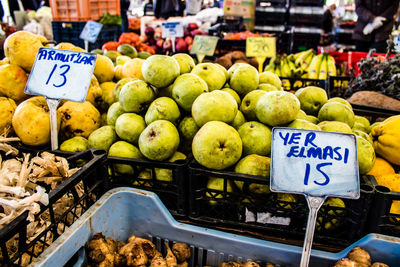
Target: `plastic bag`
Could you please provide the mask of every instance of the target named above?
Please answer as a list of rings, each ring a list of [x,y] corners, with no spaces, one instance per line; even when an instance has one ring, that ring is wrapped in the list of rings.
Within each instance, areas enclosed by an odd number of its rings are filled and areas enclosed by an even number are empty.
[[[23,27],[23,30],[36,34],[40,35],[44,35],[44,30],[41,24],[39,23],[35,20],[31,20],[30,22]]]

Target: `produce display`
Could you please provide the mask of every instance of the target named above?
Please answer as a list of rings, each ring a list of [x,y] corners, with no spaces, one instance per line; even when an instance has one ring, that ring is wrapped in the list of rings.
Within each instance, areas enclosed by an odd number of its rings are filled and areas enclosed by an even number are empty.
[[[299,52],[295,54],[285,55],[279,55],[270,59],[269,63],[264,69],[264,71],[270,71],[276,74],[281,77],[299,77],[313,79],[325,80],[329,76],[337,76],[335,61],[333,57],[328,54],[322,54],[316,55],[313,49],[310,49],[305,51]]]
[[[359,64],[360,74],[351,81],[348,88],[345,92],[345,96],[350,98],[352,103],[372,106],[394,110],[400,110],[400,93],[399,89],[400,85],[400,55],[395,55],[397,56],[386,59],[381,59],[374,57],[364,58]]]
[[[387,187],[393,191],[400,192],[400,175],[395,172],[400,164],[400,115],[376,122],[355,114],[351,105],[354,99],[333,98],[329,99],[325,90],[315,86],[306,86],[294,91],[288,91],[284,80],[279,78],[302,77],[325,80],[328,75],[336,75],[334,58],[326,54],[315,55],[313,50],[273,58],[262,73],[257,72],[253,59],[247,59],[244,53],[236,51],[217,59],[216,63],[208,62],[197,64],[189,54],[181,53],[172,55],[151,55],[156,51],[143,46],[139,36],[125,32],[116,43],[106,43],[98,56],[85,103],[62,101],[57,110],[60,150],[76,152],[94,148],[107,150],[109,156],[156,161],[174,162],[192,155],[196,162],[207,169],[269,177],[269,168],[271,148],[271,129],[276,126],[347,133],[356,135],[360,175],[367,174],[374,175],[378,183]],[[35,147],[50,145],[50,114],[44,97],[25,95],[24,90],[38,49],[47,45],[45,38],[23,31],[9,35],[4,44],[5,58],[0,61],[0,133],[10,131],[25,145]],[[21,166],[20,172],[31,180],[22,184],[18,179],[2,186],[8,190],[4,192],[21,198],[33,196],[32,183],[40,182],[47,183],[51,187],[71,175],[72,171],[65,168],[65,160],[45,154],[32,158],[31,164],[27,155],[18,161]],[[125,244],[107,239],[99,233],[93,242],[92,262],[106,267],[109,262],[123,262],[132,261],[145,260],[151,266],[169,266],[167,260],[173,260],[174,254],[168,253],[167,259],[153,251],[152,256],[143,257],[144,245],[135,236]],[[162,181],[173,181],[172,170],[158,169],[153,172],[125,164],[115,164],[114,168],[118,175],[132,175],[139,171],[142,179],[156,179]],[[224,186],[218,178],[210,176],[206,188],[223,191]],[[259,195],[271,196],[268,185],[260,186],[255,184],[250,188]],[[60,43],[54,48],[78,51],[85,50],[68,43]],[[234,181],[230,186],[232,190],[242,192],[245,188],[242,181]],[[390,213],[400,215],[400,201],[394,201]],[[296,198],[289,194],[277,195],[289,204]],[[327,205],[345,207],[341,199],[332,199]],[[8,207],[0,222],[6,223],[12,213]],[[258,266],[251,263],[239,265],[225,262],[223,266]],[[143,256],[133,258],[130,254],[133,248]],[[21,186],[17,194],[7,187]],[[8,145],[1,143],[0,147],[9,150]],[[176,265],[183,264],[186,259],[177,261]],[[379,78],[384,84],[388,78]],[[97,249],[96,241],[102,247]],[[353,96],[363,91],[359,89]],[[326,157],[334,157],[327,152]],[[386,68],[396,69],[385,64]],[[397,82],[395,73],[392,79]]]
[[[128,238],[127,242],[119,241],[112,238],[107,238],[101,233],[96,233],[91,240],[86,243],[86,247],[88,254],[89,261],[91,266],[105,266],[109,267],[116,266],[137,266],[166,267],[185,267],[189,266],[188,262],[191,257],[191,249],[189,245],[181,242],[175,243],[171,246],[165,241],[166,252],[164,257],[162,254],[151,241],[133,235]],[[234,262],[224,262],[218,265],[221,267],[257,267],[261,266],[257,262],[248,261],[244,263]],[[267,264],[266,267],[275,267],[271,264]]]
[[[28,211],[27,219],[29,222],[26,235],[27,240],[30,241],[37,237],[45,229],[51,225],[50,217],[48,211],[36,216],[41,210],[40,205],[49,205],[49,190],[53,189],[59,184],[73,175],[80,168],[70,168],[66,159],[48,152],[43,152],[38,155],[34,155],[29,153],[20,153],[16,147],[9,143],[21,141],[17,137],[0,137],[0,150],[5,153],[0,154],[0,229],[4,228],[20,215],[26,211]],[[73,196],[64,195],[55,205],[54,212],[56,217],[60,216],[73,205]],[[15,235],[7,244],[7,250],[17,252],[18,244],[18,239]],[[21,265],[26,266],[29,262],[30,256],[25,254],[22,257]],[[76,187],[77,193],[83,195],[82,183],[79,183]],[[63,223],[57,231],[61,234],[60,228],[68,226]],[[47,236],[48,243],[52,240],[51,236]],[[2,252],[0,252],[0,263],[3,259]],[[71,218],[66,218],[68,224]],[[49,235],[53,235],[49,231]]]
[[[85,246],[89,261],[90,266],[146,266],[159,267],[163,266],[168,267],[181,267],[188,266],[188,263],[192,256],[190,246],[181,242],[175,243],[170,247],[169,243],[165,242],[166,252],[164,256],[151,241],[133,235],[128,238],[127,242],[121,241],[106,237],[101,233],[95,233],[91,240],[87,242]],[[376,267],[389,267],[388,265],[379,262],[371,263],[371,257],[369,253],[361,247],[357,246],[352,249],[348,254],[346,258],[339,260],[333,267],[348,267],[353,266]],[[217,266],[222,267],[260,267],[261,265],[254,261],[239,262],[231,261],[226,262],[222,262]],[[274,264],[268,263],[264,267],[274,267]]]
[[[383,263],[377,262],[372,263],[370,254],[365,250],[359,246],[355,247],[348,253],[347,257],[342,259],[335,264],[334,267],[362,266],[369,267],[367,266],[376,267],[389,267],[389,266]]]

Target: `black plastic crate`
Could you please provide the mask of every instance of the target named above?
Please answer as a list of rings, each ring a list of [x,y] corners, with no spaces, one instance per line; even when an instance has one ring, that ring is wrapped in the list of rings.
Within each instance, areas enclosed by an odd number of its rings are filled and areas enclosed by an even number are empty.
[[[260,7],[269,6],[288,6],[289,4],[289,0],[257,0],[256,3],[256,7],[262,6]]]
[[[306,50],[311,48],[315,50],[316,51],[318,51],[318,47],[320,43],[321,35],[320,33],[315,33],[295,32],[292,34],[291,47],[291,53],[297,53],[297,52]]]
[[[37,257],[86,211],[92,205],[108,190],[108,181],[106,159],[106,152],[102,150],[92,150],[94,149],[72,155],[61,151],[50,151],[58,156],[62,156],[67,158],[70,167],[82,166],[75,174],[58,185],[52,190],[48,190],[49,202],[47,206],[40,204],[40,211],[35,217],[47,218],[50,224],[44,227],[36,237],[27,239],[27,228],[31,226],[27,220],[28,212],[26,211],[17,217],[5,227],[0,230],[0,244],[2,257],[1,266],[8,266],[21,265],[25,266]],[[59,200],[68,198],[68,207],[60,213],[55,211]],[[19,150],[23,152],[29,152],[34,157],[33,150]],[[76,188],[77,184],[82,189],[78,191]],[[43,152],[36,150],[35,153]]]
[[[255,16],[255,24],[258,25],[284,25],[287,19],[287,8],[283,7],[271,7],[273,6],[268,7],[268,6],[264,7],[260,6],[261,7],[256,7]]]
[[[369,176],[371,181],[375,188],[375,194],[368,219],[368,231],[370,232],[384,234],[392,236],[400,237],[400,214],[391,213],[391,207],[394,201],[400,201],[400,192],[395,192],[384,186],[378,185],[378,184],[374,176]]]
[[[53,21],[52,24],[54,40],[58,43],[63,42],[68,42],[80,47],[84,49],[84,41],[79,38],[80,34],[85,26],[86,22],[67,22]],[[121,26],[104,26],[101,31],[95,43],[89,43],[89,51],[96,49],[101,49],[103,44],[109,41],[117,41],[121,33]]]
[[[272,193],[261,195],[252,194],[249,190],[249,184],[269,185],[269,178],[235,173],[231,170],[221,171],[210,170],[201,166],[194,159],[189,166],[190,191],[189,212],[189,220],[194,223],[203,224],[212,227],[225,227],[241,231],[251,231],[276,237],[303,240],[307,221],[308,208],[305,198],[299,194],[294,197],[284,198],[282,194]],[[369,207],[373,197],[374,190],[368,179],[363,175],[361,185],[361,195],[359,200],[342,199],[346,208],[329,206],[323,206],[319,212],[315,235],[315,240],[322,244],[340,246],[346,246],[364,235]],[[215,190],[207,188],[208,177],[216,177],[222,179],[223,190]],[[234,186],[234,181],[244,181],[243,191]],[[233,191],[227,188],[232,187]]]
[[[314,79],[302,78],[298,78],[280,77],[280,78],[282,82],[282,86],[284,90],[291,91],[296,91],[301,88],[308,86],[316,86],[321,88],[327,91],[326,81],[324,80]]]
[[[291,0],[291,5],[306,6],[310,6],[323,7],[325,2],[325,0]]]
[[[400,114],[400,111],[386,109],[370,106],[360,105],[356,104],[352,104],[353,110],[355,114],[364,116],[368,118],[371,123],[377,121],[381,121],[386,118],[392,116]],[[334,76],[329,76],[327,80],[328,96],[330,98],[335,97],[339,97],[346,98],[349,96],[347,90],[352,80],[350,77]]]
[[[289,9],[289,19],[288,23],[291,25],[313,25],[319,27],[321,26],[324,12],[322,7],[299,6],[298,6],[291,6]]]
[[[154,161],[143,159],[134,159],[118,157],[108,157],[109,172],[111,185],[113,188],[122,186],[133,187],[148,190],[156,193],[165,205],[173,215],[179,218],[184,218],[187,214],[187,192],[188,184],[187,180],[188,172],[188,165],[191,157],[190,156],[185,160],[179,160],[174,162]],[[156,169],[165,169],[172,177],[171,181],[164,181],[156,179],[157,174]],[[118,164],[124,164],[126,167],[131,169],[129,173],[121,174],[117,172]]]

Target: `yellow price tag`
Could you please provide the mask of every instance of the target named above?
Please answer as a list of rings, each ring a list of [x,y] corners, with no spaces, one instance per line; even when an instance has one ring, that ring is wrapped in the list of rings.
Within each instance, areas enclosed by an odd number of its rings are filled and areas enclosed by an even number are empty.
[[[199,54],[207,56],[213,56],[218,42],[219,38],[214,36],[206,36],[196,35],[193,41],[193,43],[192,47],[190,51],[190,54]]]
[[[249,57],[272,57],[276,55],[276,38],[274,37],[250,37],[246,39],[246,56]]]

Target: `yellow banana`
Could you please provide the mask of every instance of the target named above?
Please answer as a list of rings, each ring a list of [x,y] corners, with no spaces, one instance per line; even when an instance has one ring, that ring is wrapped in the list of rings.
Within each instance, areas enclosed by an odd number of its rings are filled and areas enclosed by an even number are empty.
[[[318,77],[319,80],[325,80],[327,79],[328,65],[328,55],[323,54],[320,66]]]
[[[313,58],[316,56],[312,50],[310,54],[308,54],[308,55],[304,60],[302,65],[301,66],[303,70],[307,70]]]
[[[301,66],[303,62],[309,55],[313,53],[313,51],[314,50],[310,49],[299,55],[297,59],[295,60],[295,64],[297,67]]]
[[[262,71],[266,72],[264,71],[270,71],[274,72],[275,64],[273,63],[268,65],[264,68],[265,69]]]
[[[287,61],[286,57],[283,57],[281,62],[282,68],[282,75],[284,75],[284,77],[291,77],[291,73],[289,65]]]
[[[279,64],[275,66],[275,74],[276,74],[280,77],[281,77],[281,73],[280,66],[281,68],[280,64]]]
[[[323,55],[324,54],[321,54],[314,57],[313,58],[308,68],[308,78],[313,79],[318,79],[319,73],[319,71]]]
[[[291,76],[290,74],[290,77],[294,77],[296,73],[296,69],[295,65],[293,61],[289,60],[289,57],[287,60],[289,67]]]
[[[328,76],[337,76],[337,74],[335,60],[332,56],[328,55],[327,62],[328,68],[327,66],[328,72]]]

